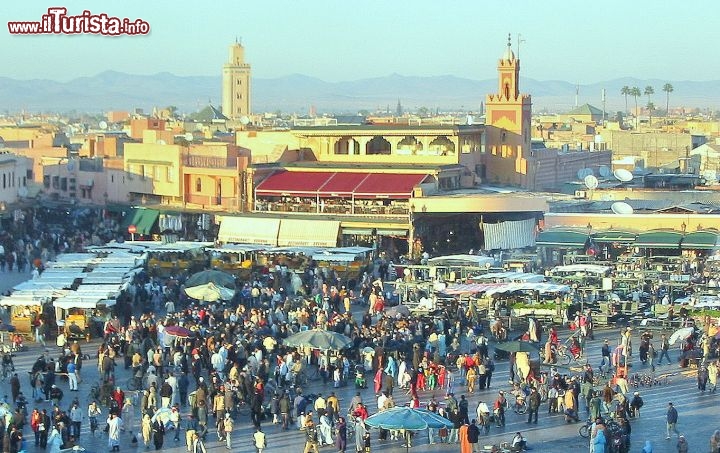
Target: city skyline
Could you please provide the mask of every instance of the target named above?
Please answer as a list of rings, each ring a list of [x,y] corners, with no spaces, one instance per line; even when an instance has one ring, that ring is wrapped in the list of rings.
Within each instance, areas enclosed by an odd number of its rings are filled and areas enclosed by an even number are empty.
[[[0,36],[6,61],[14,62],[0,70],[0,77],[65,81],[109,70],[140,74],[168,72],[178,75],[218,75],[227,58],[228,45],[238,38],[246,48],[246,61],[252,65],[254,78],[277,78],[293,74],[302,74],[332,82],[387,76],[394,73],[410,76],[452,75],[477,80],[493,78],[496,64],[511,32],[513,50],[518,54],[518,34],[522,34],[519,51],[523,76],[537,80],[562,80],[584,84],[625,77],[672,80],[712,80],[720,70],[720,50],[709,44],[720,40],[719,29],[697,25],[698,11],[719,8],[710,2],[695,3],[693,8],[677,8],[677,4],[612,1],[601,6],[571,5],[561,1],[502,3],[458,2],[445,9],[430,1],[384,3],[379,0],[366,1],[363,8],[374,14],[357,14],[352,6],[329,1],[275,2],[271,4],[218,2],[187,10],[167,1],[146,3],[130,0],[120,4],[67,0],[63,5],[34,2],[2,4],[5,31]],[[97,35],[11,35],[6,22],[40,20],[51,6],[64,6],[68,15],[80,15],[85,11],[147,22],[151,28],[148,35],[112,37]],[[703,49],[702,64],[690,61],[699,45]]]

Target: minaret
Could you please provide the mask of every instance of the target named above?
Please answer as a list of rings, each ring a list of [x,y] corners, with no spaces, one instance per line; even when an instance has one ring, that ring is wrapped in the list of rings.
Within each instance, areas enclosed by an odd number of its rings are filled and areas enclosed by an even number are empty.
[[[239,120],[244,116],[250,115],[250,65],[244,62],[244,47],[237,41],[229,47],[229,61],[223,67],[222,104],[222,113],[231,120]]]
[[[526,186],[527,160],[530,154],[531,120],[531,97],[527,94],[521,94],[519,88],[519,79],[520,63],[512,49],[511,35],[508,35],[507,47],[498,62],[498,87],[497,92],[486,96],[485,104],[486,144],[492,159],[502,160],[507,163],[494,162],[498,165],[493,170],[497,172],[498,180],[517,185]]]

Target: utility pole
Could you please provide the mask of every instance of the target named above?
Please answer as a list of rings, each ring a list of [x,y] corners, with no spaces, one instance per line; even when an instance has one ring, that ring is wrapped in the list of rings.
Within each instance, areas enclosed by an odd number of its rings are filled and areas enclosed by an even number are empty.
[[[606,90],[603,88],[601,91],[601,95],[603,111],[602,122],[603,126],[605,125],[606,117]]]

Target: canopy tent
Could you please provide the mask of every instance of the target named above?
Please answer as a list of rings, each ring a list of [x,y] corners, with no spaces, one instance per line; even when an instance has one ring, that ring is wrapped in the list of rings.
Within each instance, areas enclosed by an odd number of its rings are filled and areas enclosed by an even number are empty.
[[[589,233],[587,230],[583,231],[564,229],[551,229],[549,230],[541,231],[536,238],[536,245],[544,247],[569,248],[584,248],[589,238]]]
[[[241,254],[253,252],[258,252],[266,250],[268,247],[263,245],[249,244],[232,244],[225,244],[218,247],[214,247],[206,248],[206,251],[210,252],[221,253],[236,253]]]
[[[495,260],[493,257],[489,257],[477,255],[449,255],[447,256],[442,256],[429,259],[427,263],[431,266],[458,266],[481,267],[490,267],[495,264]]]
[[[226,216],[222,218],[218,234],[218,241],[225,243],[237,243],[259,245],[278,246],[278,233],[280,229],[280,219],[263,218],[255,217],[234,217]]]
[[[427,174],[372,173],[366,172],[350,172],[346,173],[302,171],[288,171],[284,170],[271,175],[258,184],[255,190],[256,197],[283,197],[281,196],[324,198],[387,199],[408,199],[412,197],[414,187],[420,184],[427,178]]]
[[[534,291],[542,294],[555,293],[566,293],[570,291],[570,287],[566,285],[562,285],[549,283],[538,283],[529,282],[525,283],[509,283],[486,291],[486,295],[490,295],[498,293],[506,293],[520,291]]]
[[[58,299],[53,302],[53,307],[64,309],[71,309],[75,308],[84,309],[95,309],[102,304],[106,307],[114,306],[116,303],[116,299],[106,299],[99,297],[90,297],[86,296],[80,297],[72,295],[68,295]]]
[[[337,245],[340,227],[340,221],[326,221],[295,219],[282,219],[279,230],[277,241],[277,245],[281,247],[286,246],[336,247]]]
[[[634,243],[637,237],[637,233],[635,232],[619,230],[606,230],[602,231],[597,231],[591,235],[592,241],[596,243],[616,243],[629,244]]]
[[[453,295],[472,294],[483,293],[489,290],[504,285],[501,283],[476,283],[474,284],[453,284],[446,287],[442,292],[447,295]]]
[[[681,250],[711,250],[717,247],[720,247],[720,232],[712,230],[702,230],[688,233],[685,234],[680,244]]]
[[[316,261],[335,262],[341,262],[346,263],[355,261],[356,255],[349,254],[321,253],[312,255],[312,259]]]
[[[589,264],[574,264],[572,265],[557,266],[551,270],[551,273],[585,273],[598,274],[600,275],[605,274],[611,271],[613,267],[597,265]]]
[[[680,243],[683,238],[683,233],[675,230],[655,230],[639,233],[634,245],[640,248],[672,249],[676,249],[680,247]]]
[[[121,224],[121,230],[126,232],[130,225],[134,225],[136,228],[136,234],[148,235],[157,221],[160,213],[156,209],[140,208],[133,208],[129,213],[125,215]]]
[[[326,250],[326,252],[331,253],[349,254],[353,254],[357,255],[372,252],[374,249],[370,247],[354,246],[347,247],[337,247]]]
[[[471,280],[480,282],[484,281],[505,282],[541,282],[545,280],[544,276],[539,274],[508,271],[510,272],[496,272],[483,274],[471,277]]]

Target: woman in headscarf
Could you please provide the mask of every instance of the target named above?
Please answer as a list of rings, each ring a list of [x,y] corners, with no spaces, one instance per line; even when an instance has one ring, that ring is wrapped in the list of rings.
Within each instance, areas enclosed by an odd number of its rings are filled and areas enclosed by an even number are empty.
[[[155,447],[155,450],[161,450],[163,446],[165,429],[164,424],[160,417],[158,415],[152,425],[153,437],[153,443]]]
[[[56,426],[53,426],[52,430],[49,436],[47,441],[47,445],[49,448],[49,453],[59,453],[61,448],[62,443],[62,439],[61,435]]]
[[[346,423],[344,417],[340,417],[338,421],[335,426],[335,430],[336,434],[335,439],[335,445],[339,453],[345,453],[347,446],[347,428]]]
[[[150,415],[147,413],[145,413],[142,420],[142,435],[145,446],[149,449],[152,433],[152,424]]]
[[[134,427],[134,413],[135,409],[130,398],[126,398],[123,406],[122,407],[122,418],[124,427],[132,434]]]

